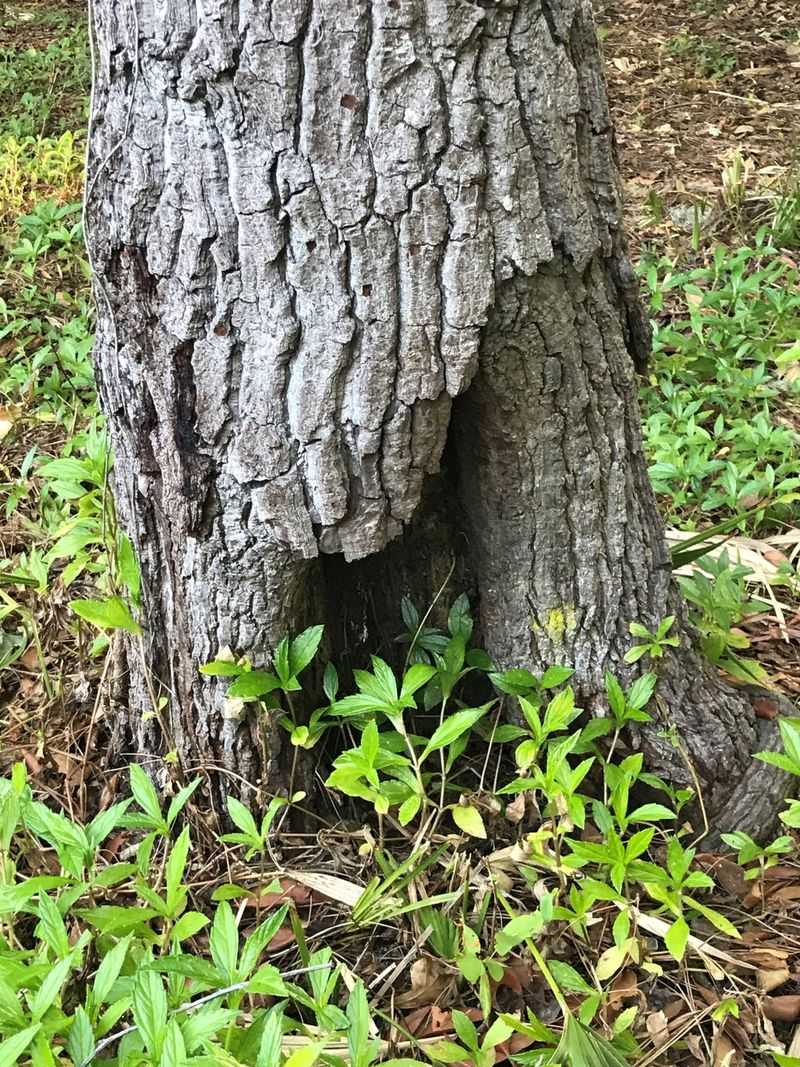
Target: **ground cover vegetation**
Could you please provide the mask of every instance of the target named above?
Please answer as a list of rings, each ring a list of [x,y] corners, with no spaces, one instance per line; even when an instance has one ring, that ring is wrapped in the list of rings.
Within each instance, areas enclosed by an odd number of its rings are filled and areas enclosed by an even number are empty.
[[[469,602],[448,587],[434,605],[403,603],[400,668],[377,655],[349,678],[324,660],[321,626],[284,638],[267,669],[253,669],[245,650],[225,651],[201,669],[225,689],[232,715],[245,703],[276,717],[299,759],[290,795],[227,801],[226,813],[211,812],[173,752],[149,769],[103,765],[106,689],[117,632],[139,641],[137,567],[129,541],[117,527],[109,484],[111,466],[91,370],[92,312],[79,209],[89,66],[81,8],[7,7],[0,39],[0,433],[3,524],[0,539],[0,1064],[291,1065],[425,1062],[488,1065],[800,1064],[797,922],[799,801],[788,798],[779,826],[759,842],[737,833],[716,841],[696,789],[670,787],[644,766],[636,736],[658,697],[659,665],[673,638],[669,618],[653,634],[632,618],[628,658],[642,669],[631,687],[607,675],[602,709],[589,718],[570,684],[570,664],[499,672],[474,641]],[[788,5],[682,3],[672,8],[619,0],[600,11],[643,288],[654,325],[653,358],[640,390],[651,475],[670,529],[676,568],[705,654],[732,678],[800,694],[797,509],[800,498],[800,188],[794,160],[800,113],[785,108],[784,69],[800,58],[797,17]],[[753,755],[800,776],[800,720],[781,721],[782,752]],[[635,44],[644,32],[660,43],[647,60]],[[775,718],[780,704],[763,697],[759,714]],[[668,109],[683,106],[692,119],[681,128]],[[317,710],[301,716],[304,689]],[[311,749],[316,778],[301,771]]]

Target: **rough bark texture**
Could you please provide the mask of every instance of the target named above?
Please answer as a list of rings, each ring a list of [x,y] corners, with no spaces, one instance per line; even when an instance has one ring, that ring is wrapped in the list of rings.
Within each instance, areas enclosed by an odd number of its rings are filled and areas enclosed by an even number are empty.
[[[276,782],[279,738],[261,722],[223,719],[221,686],[198,676],[196,667],[225,646],[263,660],[282,632],[327,617],[339,635],[372,632],[407,587],[429,598],[453,558],[477,595],[483,639],[499,663],[571,663],[589,699],[607,668],[620,669],[631,619],[654,625],[674,606],[668,559],[641,449],[633,362],[646,358],[647,332],[621,235],[621,211],[601,59],[587,0],[93,0],[98,62],[90,167],[89,236],[99,280],[98,374],[115,444],[118,502],[143,564],[148,664],[168,696],[165,729],[186,763],[217,763],[251,782]],[[749,750],[774,743],[771,727],[756,720],[745,695],[723,687],[686,644],[664,672],[663,725],[674,724],[705,788],[708,809],[753,828],[753,808],[731,799],[749,767]],[[147,749],[160,743],[137,718],[149,699],[143,669],[132,662],[130,711],[123,725]],[[691,780],[684,755],[651,731],[644,740],[656,767],[676,780]],[[784,788],[779,776],[759,766],[760,819]]]

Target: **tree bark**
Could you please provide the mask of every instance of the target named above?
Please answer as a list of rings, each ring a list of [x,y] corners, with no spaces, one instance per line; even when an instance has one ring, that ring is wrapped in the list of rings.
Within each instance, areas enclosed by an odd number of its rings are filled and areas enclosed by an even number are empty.
[[[685,639],[662,673],[660,719],[682,738],[677,748],[652,729],[642,739],[655,770],[690,784],[698,777],[711,815],[752,830],[771,815],[784,792],[783,776],[748,760],[751,749],[775,745],[773,725],[756,719],[745,693],[729,689],[692,651],[642,453],[633,363],[646,360],[649,337],[621,230],[621,208],[601,58],[588,0],[424,0],[94,0],[93,26],[98,58],[91,141],[87,216],[98,287],[97,371],[116,453],[116,496],[143,570],[145,655],[130,662],[130,696],[119,726],[140,749],[176,748],[185,766],[205,764],[274,790],[285,776],[278,733],[266,718],[225,719],[222,685],[196,670],[226,646],[261,663],[284,632],[326,619],[335,652],[394,633],[402,591],[430,600],[454,560],[460,582],[475,593],[482,637],[498,664],[570,664],[591,707],[607,668],[623,675],[630,620],[654,627],[667,612],[678,612]],[[146,716],[154,688],[168,697],[161,730]]]

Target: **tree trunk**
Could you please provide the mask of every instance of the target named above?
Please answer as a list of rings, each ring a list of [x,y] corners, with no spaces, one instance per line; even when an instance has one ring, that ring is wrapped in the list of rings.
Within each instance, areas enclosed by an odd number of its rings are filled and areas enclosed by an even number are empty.
[[[227,646],[262,663],[284,632],[324,619],[337,654],[394,636],[402,592],[430,601],[455,560],[459,582],[475,593],[482,637],[498,664],[572,664],[587,702],[597,697],[606,668],[623,674],[630,620],[653,627],[670,611],[685,625],[642,452],[633,363],[646,359],[648,333],[621,233],[621,212],[601,58],[588,0],[156,0],[94,0],[93,26],[98,55],[87,216],[98,285],[97,369],[116,454],[116,498],[143,568],[145,655],[130,662],[130,696],[120,727],[144,752],[175,747],[185,768],[205,764],[272,790],[286,785],[278,732],[265,717],[225,718],[223,684],[199,675],[197,667]],[[698,776],[709,813],[751,830],[771,816],[785,789],[781,774],[749,760],[750,750],[775,745],[773,725],[756,719],[745,693],[728,688],[692,651],[687,637],[663,670],[659,718],[681,738],[679,746],[650,729],[643,740],[654,770],[689,784]],[[160,730],[147,715],[154,692],[168,696]]]

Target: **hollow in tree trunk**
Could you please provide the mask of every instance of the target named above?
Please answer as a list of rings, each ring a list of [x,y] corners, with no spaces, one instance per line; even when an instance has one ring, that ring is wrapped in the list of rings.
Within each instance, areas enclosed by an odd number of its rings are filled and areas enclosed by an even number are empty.
[[[268,792],[287,788],[288,762],[279,731],[266,715],[226,718],[223,682],[200,676],[198,666],[227,647],[263,663],[282,634],[324,620],[335,655],[392,640],[403,592],[429,603],[454,560],[458,584],[472,593],[485,647],[502,666],[568,663],[590,708],[601,692],[604,670],[627,675],[628,624],[635,619],[654,629],[666,614],[677,613],[683,641],[663,666],[654,726],[642,737],[651,768],[675,782],[701,783],[706,810],[718,824],[760,830],[785,794],[781,773],[750,760],[752,750],[774,746],[774,724],[755,718],[747,693],[730,688],[692,650],[642,452],[634,373],[650,340],[623,240],[613,139],[597,38],[588,0],[197,0],[92,0],[96,59],[87,214],[98,302],[97,372],[116,455],[118,508],[142,562],[145,654],[130,657],[127,700],[118,710],[119,736],[143,752],[175,747],[184,768],[221,768],[223,791],[241,779]],[[147,714],[154,693],[167,698],[159,723]]]

